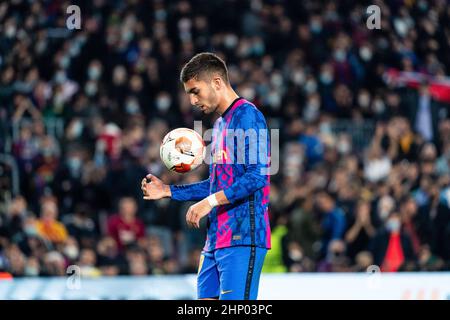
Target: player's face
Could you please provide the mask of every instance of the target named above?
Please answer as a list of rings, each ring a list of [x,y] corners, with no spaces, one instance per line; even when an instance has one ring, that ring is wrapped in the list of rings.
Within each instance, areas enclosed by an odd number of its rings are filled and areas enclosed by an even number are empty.
[[[184,87],[186,92],[189,96],[191,104],[197,107],[202,110],[205,114],[213,113],[217,109],[218,105],[218,92],[213,88],[212,84],[203,80],[199,80],[191,79],[184,83]]]

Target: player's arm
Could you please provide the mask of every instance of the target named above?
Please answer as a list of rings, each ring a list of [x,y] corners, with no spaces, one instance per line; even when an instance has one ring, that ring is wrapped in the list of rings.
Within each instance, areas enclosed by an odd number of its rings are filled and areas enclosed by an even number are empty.
[[[266,122],[262,114],[250,108],[243,116],[239,118],[238,127],[243,130],[254,129],[257,133],[258,138],[256,150],[256,162],[257,163],[251,164],[250,158],[255,156],[255,155],[250,155],[252,145],[256,143],[255,141],[250,141],[250,137],[246,137],[243,146],[238,146],[238,148],[244,148],[245,162],[244,164],[245,172],[242,176],[235,178],[233,184],[223,190],[225,197],[229,203],[233,203],[241,199],[248,197],[258,190],[268,185],[269,183],[268,175],[269,169],[269,153],[270,147]],[[260,130],[265,130],[266,136],[264,137],[265,141],[261,141]]]
[[[155,200],[169,197],[175,200],[181,201],[200,200],[206,198],[209,194],[209,179],[196,183],[184,185],[169,185],[165,184],[158,178],[153,175],[149,174],[141,182],[141,190],[143,191],[144,199],[147,200]],[[146,180],[150,180],[149,182]]]
[[[196,183],[187,184],[183,185],[170,185],[169,187],[172,199],[179,201],[197,201],[205,198],[209,196],[210,188],[210,178]]]

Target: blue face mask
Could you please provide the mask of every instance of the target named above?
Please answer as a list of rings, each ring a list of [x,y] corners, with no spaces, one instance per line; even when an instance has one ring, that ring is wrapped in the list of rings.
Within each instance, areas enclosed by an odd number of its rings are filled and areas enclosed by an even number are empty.
[[[162,98],[158,98],[156,103],[157,107],[158,110],[162,112],[166,112],[170,107],[171,106],[171,102],[170,98],[164,97],[160,97]]]
[[[61,58],[60,63],[61,68],[66,69],[70,66],[70,58],[67,56],[65,56]]]
[[[345,61],[346,57],[346,52],[344,50],[340,49],[341,50],[336,50],[334,54],[335,59],[339,62],[341,62]]]
[[[89,79],[93,80],[97,80],[100,77],[101,73],[99,68],[96,67],[92,67],[88,69],[88,75]]]
[[[134,101],[129,101],[126,105],[126,112],[130,114],[134,114],[139,112],[140,108],[139,104],[136,101],[132,100]]]
[[[311,22],[310,28],[312,33],[317,34],[321,32],[322,30],[322,26],[321,24],[317,22],[313,22],[312,24]]]
[[[164,9],[160,9],[155,12],[155,16],[156,20],[161,21],[162,21],[166,20],[167,14],[167,13]]]
[[[252,50],[254,55],[258,56],[262,56],[263,55],[265,50],[264,46],[262,42],[257,42],[259,43],[254,44]]]
[[[317,88],[317,83],[313,80],[308,80],[304,87],[304,90],[309,94],[316,92]]]
[[[82,160],[76,157],[73,157],[68,159],[68,165],[71,170],[76,172],[77,171],[81,168],[82,164]]]
[[[90,97],[94,96],[97,92],[97,87],[96,83],[90,82],[88,83],[87,83],[85,87],[85,91],[86,95]]]
[[[333,83],[333,75],[331,73],[327,72],[322,72],[320,75],[320,80],[322,83],[327,85],[331,83],[332,81]]]
[[[67,79],[67,77],[65,73],[66,72],[58,72],[55,76],[55,82],[59,84],[63,84]]]
[[[26,235],[31,237],[32,236],[37,236],[38,234],[37,229],[33,226],[29,225],[31,226],[26,226],[24,229]]]
[[[38,268],[29,266],[26,266],[25,271],[25,275],[28,276],[37,276],[39,275],[39,271]]]

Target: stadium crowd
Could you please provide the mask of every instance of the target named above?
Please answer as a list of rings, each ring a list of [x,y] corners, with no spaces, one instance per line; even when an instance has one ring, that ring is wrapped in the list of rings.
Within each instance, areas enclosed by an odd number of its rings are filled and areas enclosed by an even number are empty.
[[[363,272],[375,264],[383,271],[438,271],[450,269],[450,100],[430,93],[433,82],[449,83],[450,59],[450,7],[445,0],[362,1],[226,0],[207,2],[198,0],[112,1],[101,0],[83,1],[10,0],[0,3],[0,153],[13,155],[19,174],[19,193],[13,193],[13,167],[1,162],[0,239],[0,270],[16,276],[65,276],[67,265],[78,264],[84,276],[195,273],[204,237],[204,224],[200,231],[188,229],[184,221],[189,204],[167,200],[143,201],[139,182],[149,171],[167,183],[191,183],[207,177],[207,165],[185,175],[168,172],[158,156],[162,136],[175,127],[194,127],[194,120],[203,120],[203,129],[210,128],[215,116],[205,117],[191,106],[178,78],[181,66],[197,52],[214,50],[228,63],[231,83],[240,95],[256,104],[263,111],[271,128],[280,130],[279,172],[271,177],[271,207],[272,245],[263,272]],[[393,84],[385,79],[389,68],[426,78],[415,86]],[[67,6],[78,3],[82,14],[81,30],[66,29]],[[381,30],[366,28],[366,8],[373,3],[381,8]],[[355,144],[357,125],[370,129],[359,145]],[[48,129],[51,122],[63,123],[61,132]],[[338,123],[345,123],[347,131],[334,131]]]

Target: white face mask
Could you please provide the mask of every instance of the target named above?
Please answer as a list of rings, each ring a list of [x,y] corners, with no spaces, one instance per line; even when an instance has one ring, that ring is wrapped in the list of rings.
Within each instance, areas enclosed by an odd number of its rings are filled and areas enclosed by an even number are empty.
[[[342,62],[345,61],[346,57],[346,53],[343,49],[339,49],[334,52],[334,57],[338,62]]]
[[[331,84],[329,83],[333,82],[333,74],[329,72],[322,72],[320,75],[320,81],[324,84]]]
[[[316,92],[317,88],[317,84],[316,81],[312,80],[308,80],[305,85],[304,90],[305,88],[306,93],[310,94]]]
[[[71,132],[74,137],[79,138],[82,133],[84,128],[84,124],[80,120],[76,120],[73,125],[72,130]]]
[[[361,57],[364,61],[370,61],[372,58],[372,51],[367,47],[361,47],[359,51],[359,53]]]
[[[72,245],[69,245],[65,247],[64,252],[67,257],[72,260],[78,259],[79,251],[77,247]]]
[[[163,112],[167,111],[170,107],[171,103],[171,101],[169,97],[165,96],[166,97],[161,97],[157,99],[156,106],[157,104],[157,109],[162,112]]]
[[[303,85],[305,81],[305,75],[303,71],[296,70],[298,71],[294,71],[294,73],[292,75],[292,81],[297,85]]]
[[[378,214],[380,218],[380,219],[384,221],[387,217],[389,215],[390,211],[381,209],[379,210],[379,214]]]
[[[100,68],[96,67],[90,67],[88,70],[88,75],[89,79],[94,80],[96,80],[100,78],[101,72]]]
[[[67,56],[63,56],[60,61],[60,67],[64,69],[67,69],[70,65],[70,58],[66,55]]]
[[[56,83],[59,84],[63,84],[67,79],[66,73],[64,71],[60,71],[55,75],[55,79],[54,77]]]
[[[25,269],[25,275],[28,276],[37,276],[39,275],[39,271],[38,268],[30,266],[26,266]]]
[[[392,220],[388,220],[386,224],[386,228],[391,232],[398,232],[400,230],[401,224],[399,220],[395,219],[390,219]]]
[[[317,21],[313,21],[312,23],[311,21],[310,27],[311,31],[316,34],[321,32],[322,30],[322,25],[321,23]]]
[[[283,77],[279,74],[277,73],[272,75],[271,80],[270,80],[272,85],[277,88],[281,87],[283,84]]]
[[[299,250],[293,249],[295,250],[290,250],[289,252],[289,256],[291,260],[296,261],[300,261],[303,257],[303,255],[301,251]]]
[[[370,102],[370,98],[369,95],[363,93],[358,96],[358,103],[361,107],[365,109],[369,106]]]
[[[5,33],[6,37],[10,38],[14,38],[16,34],[16,27],[14,26],[8,26],[8,27],[5,31]]]
[[[86,95],[90,97],[94,96],[97,92],[98,89],[97,86],[96,82],[89,81],[86,85],[85,87],[85,91]]]
[[[351,150],[351,145],[346,141],[347,142],[338,143],[337,148],[338,152],[343,155],[344,155],[348,154]]]
[[[77,157],[72,157],[67,160],[67,163],[69,167],[73,172],[78,172],[82,165],[82,160]]]
[[[224,39],[224,44],[228,49],[232,49],[236,47],[238,43],[238,38],[233,34],[227,34]]]
[[[268,99],[268,103],[272,108],[273,109],[279,109],[281,105],[281,97],[277,92],[273,92],[269,94]]]
[[[138,112],[140,108],[138,102],[135,100],[130,100],[126,103],[126,107],[125,108],[127,113],[132,114],[134,114]]]
[[[309,121],[313,121],[317,119],[319,115],[320,104],[316,101],[312,101],[307,104],[305,109],[303,113],[305,120]]]
[[[244,97],[250,101],[252,101],[255,97],[255,90],[253,88],[247,87],[241,91],[243,97]]]
[[[373,109],[376,114],[380,114],[384,112],[385,110],[385,106],[384,102],[380,100],[375,100],[377,101],[374,101]]]

